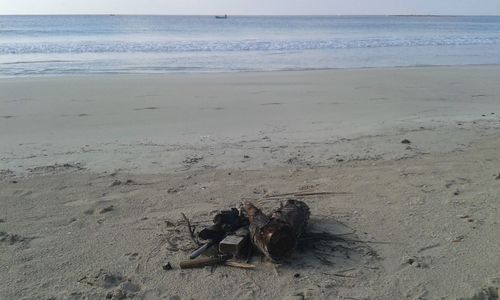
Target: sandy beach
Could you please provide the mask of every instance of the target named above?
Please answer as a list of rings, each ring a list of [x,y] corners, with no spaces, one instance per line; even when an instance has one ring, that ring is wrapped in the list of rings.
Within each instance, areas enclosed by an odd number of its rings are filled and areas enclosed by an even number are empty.
[[[245,73],[69,76],[0,79],[0,299],[96,299],[125,297],[143,299],[498,299],[500,277],[500,66],[470,66]],[[195,247],[180,213],[186,214],[198,228],[209,225],[216,211],[236,206],[248,199],[269,211],[285,198],[271,195],[296,192],[337,192],[300,198],[311,207],[310,231],[331,233],[343,238],[300,247],[290,259],[278,265],[254,257],[255,271],[220,266],[214,269],[180,270],[178,266]],[[174,268],[167,271],[161,267],[169,261]]]

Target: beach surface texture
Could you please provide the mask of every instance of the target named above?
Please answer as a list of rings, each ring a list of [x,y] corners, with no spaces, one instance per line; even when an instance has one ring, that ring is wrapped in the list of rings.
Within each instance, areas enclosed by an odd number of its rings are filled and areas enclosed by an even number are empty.
[[[212,74],[63,76],[0,79],[0,299],[102,299],[106,298],[171,299],[497,299],[500,277],[500,66],[438,67]],[[250,200],[268,212],[288,196],[274,196],[299,192],[312,211],[308,232],[325,232],[338,238],[316,242],[303,241],[289,259],[277,265],[257,257],[253,259],[254,271],[223,266],[190,270],[179,270],[179,264],[196,248],[189,235],[182,213],[198,228],[209,225],[216,211],[239,206],[243,200]],[[169,262],[172,270],[162,268]]]

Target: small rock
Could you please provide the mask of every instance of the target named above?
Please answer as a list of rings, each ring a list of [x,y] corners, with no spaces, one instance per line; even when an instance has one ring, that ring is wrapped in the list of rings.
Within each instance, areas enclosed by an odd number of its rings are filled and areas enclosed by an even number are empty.
[[[132,180],[130,179],[129,179],[124,183],[128,185],[136,183]]]
[[[407,139],[405,139],[400,142],[403,144],[411,144],[411,141]]]
[[[170,263],[171,262],[167,262],[166,264],[162,266],[163,270],[166,270],[167,271],[172,269],[172,267]]]
[[[338,158],[337,157],[336,162],[343,162],[344,160],[345,159]]]
[[[231,175],[233,174],[230,172],[228,172],[229,177]]]
[[[403,263],[406,264],[412,265],[415,261],[416,263],[416,258],[414,257],[403,257]]]
[[[474,219],[470,218],[466,220],[468,221],[466,222],[471,222],[469,223],[474,222]]]
[[[451,241],[453,243],[462,242],[465,237],[463,235],[459,235],[461,236],[458,236]]]
[[[249,159],[251,157],[247,155],[242,156],[246,159]]]
[[[17,180],[13,180],[12,179],[11,183],[15,184],[19,182]]]
[[[299,278],[300,276],[300,274],[298,273],[296,273],[292,276],[295,278]]]
[[[457,189],[453,194],[453,195],[458,196],[460,193],[459,189],[458,191]]]
[[[469,215],[457,215],[458,218],[462,219],[466,219],[470,217]]]
[[[119,180],[114,180],[116,181],[112,181],[114,182],[110,185],[111,187],[120,185],[123,183]]]
[[[108,206],[99,210],[98,212],[99,214],[103,214],[114,210],[114,206],[113,205],[109,205],[111,206]]]
[[[411,263],[411,267],[412,266],[416,268],[421,268],[422,266],[423,265],[419,262],[415,261]]]
[[[500,180],[500,172],[495,178],[496,180]]]
[[[0,219],[0,223],[4,223],[6,221],[4,219]]]

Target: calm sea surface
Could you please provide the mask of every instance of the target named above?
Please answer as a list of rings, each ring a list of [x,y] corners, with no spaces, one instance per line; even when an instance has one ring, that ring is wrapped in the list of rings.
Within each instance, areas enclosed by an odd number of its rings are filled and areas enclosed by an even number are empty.
[[[347,16],[253,17],[231,16],[227,19],[216,19],[211,16],[0,16],[0,77],[43,75],[119,73],[212,72],[344,68],[443,65],[500,64],[500,17],[445,17]]]

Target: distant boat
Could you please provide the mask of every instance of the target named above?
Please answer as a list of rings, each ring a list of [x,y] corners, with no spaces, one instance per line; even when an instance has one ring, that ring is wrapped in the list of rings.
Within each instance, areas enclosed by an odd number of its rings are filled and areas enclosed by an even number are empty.
[[[215,16],[216,19],[227,19],[228,18],[227,14],[223,16]]]

